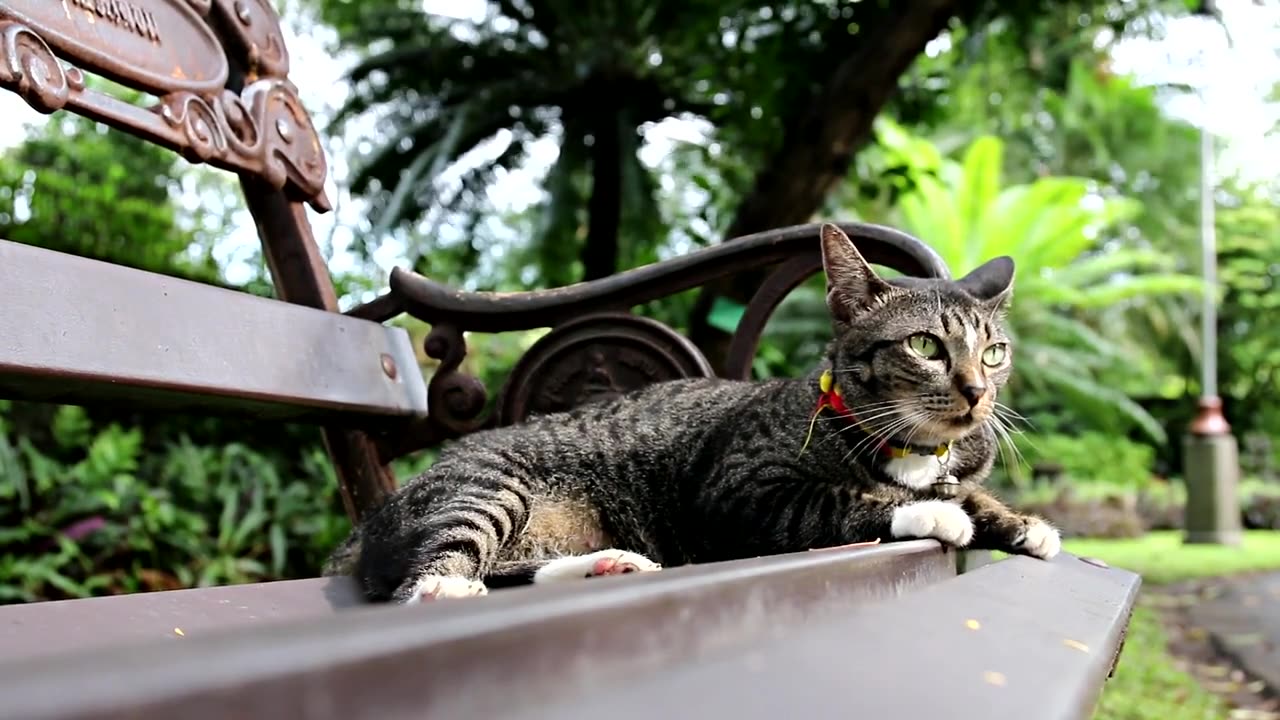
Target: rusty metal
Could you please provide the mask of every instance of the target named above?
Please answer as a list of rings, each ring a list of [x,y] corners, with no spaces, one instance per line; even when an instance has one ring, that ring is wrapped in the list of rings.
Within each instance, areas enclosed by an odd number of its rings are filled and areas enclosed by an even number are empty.
[[[712,369],[700,351],[686,338],[658,321],[623,313],[605,313],[586,316],[560,325],[530,347],[511,371],[498,405],[498,424],[518,423],[533,415],[568,410],[586,402],[616,396],[655,382],[694,377],[712,377]]]
[[[179,152],[188,160],[253,175],[324,212],[331,208],[323,187],[328,168],[318,135],[293,86],[285,76],[288,66],[277,17],[268,3],[257,0],[247,5],[249,22],[241,21],[229,1],[191,0],[67,0],[61,4],[39,0],[0,1],[0,85],[18,93],[37,111],[49,113],[66,108]],[[85,70],[159,97],[154,107],[141,108],[85,86]],[[236,66],[250,68],[238,93],[225,87],[233,75],[223,48],[232,51]],[[216,32],[224,27],[229,35],[224,41]]]
[[[372,301],[357,306],[346,312],[348,316],[379,322],[386,322],[402,314],[404,310],[402,301],[399,296],[388,293],[380,296]]]
[[[94,0],[70,0],[54,3],[35,0],[9,0],[0,7],[0,18],[13,22],[12,31],[25,33],[16,43],[6,43],[6,57],[44,63],[51,72],[52,51],[65,58],[78,59],[84,67],[116,81],[159,96],[179,91],[207,94],[220,92],[226,83],[229,67],[220,41],[198,11],[187,0],[98,2]]]
[[[254,218],[278,297],[287,302],[320,309],[337,314],[337,298],[324,259],[314,238],[303,205],[261,178],[241,176],[241,184],[248,208]],[[381,503],[398,485],[386,463],[391,461],[383,452],[417,425],[411,421],[376,438],[363,431],[372,427],[355,427],[348,421],[322,428],[322,438],[337,475],[344,508],[349,518],[357,522],[370,509]],[[409,347],[409,353],[387,353],[398,360],[392,364],[407,368],[406,372],[390,376],[385,373],[385,361],[378,362],[379,374],[384,380],[414,388],[414,402],[430,404],[414,354]],[[354,338],[336,333],[317,340],[326,344],[312,351],[322,353],[349,350]],[[354,375],[350,380],[357,382],[364,379]]]
[[[1133,573],[1093,568],[1066,554],[1049,563],[1018,556],[954,576],[954,556],[930,540],[667,569],[659,573],[587,580],[558,586],[496,591],[487,597],[412,607],[379,607],[344,611],[341,623],[323,616],[68,655],[38,657],[0,665],[0,715],[36,720],[80,720],[133,717],[381,718],[679,718],[876,717],[1087,718],[1102,686],[1140,582]]]
[[[808,255],[791,259],[781,264],[768,275],[748,304],[731,339],[725,362],[725,375],[730,378],[748,379],[759,341],[769,317],[785,297],[807,279],[822,270],[821,258]]]
[[[462,331],[452,324],[436,323],[424,340],[424,351],[429,357],[440,361],[428,385],[428,401],[431,411],[427,421],[437,429],[429,438],[433,443],[487,427],[488,421],[481,416],[488,401],[488,391],[479,379],[458,370],[466,354],[466,343]]]
[[[448,322],[466,331],[499,332],[551,327],[591,312],[625,311],[638,305],[700,286],[714,279],[800,257],[820,259],[819,224],[806,224],[742,237],[677,257],[590,282],[547,290],[511,293],[465,293],[399,267],[391,271],[391,293],[399,297],[406,313],[427,323]],[[931,247],[906,233],[888,227],[859,223],[839,223],[869,262],[889,267],[909,275],[928,277],[949,277],[949,270]]]
[[[0,240],[0,286],[5,296],[0,321],[0,393],[5,397],[81,404],[114,401],[136,407],[243,414],[284,419],[390,426],[427,413],[425,382],[418,373],[403,373],[393,380],[382,372],[379,357],[386,353],[407,368],[417,366],[408,333],[400,329],[121,266]]]

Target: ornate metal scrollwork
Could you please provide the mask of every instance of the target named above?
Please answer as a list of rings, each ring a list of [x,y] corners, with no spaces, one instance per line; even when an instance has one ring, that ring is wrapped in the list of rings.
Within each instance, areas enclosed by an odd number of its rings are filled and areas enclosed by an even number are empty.
[[[206,162],[225,153],[228,146],[227,134],[224,130],[225,123],[221,121],[218,113],[202,98],[191,93],[181,92],[164,98],[158,107],[161,115],[168,123],[181,131],[185,141],[182,151],[184,157],[193,162]]]
[[[264,0],[139,0],[107,7],[79,0],[64,13],[43,2],[0,3],[0,85],[16,91],[34,108],[46,114],[66,108],[179,151],[186,159],[258,176],[322,212],[332,209],[323,189],[328,167],[318,134],[293,85],[283,77],[289,66],[276,14]],[[229,13],[229,25],[258,69],[239,95],[224,87],[229,72],[222,48],[203,18],[217,3],[218,12]],[[85,88],[83,73],[75,67],[64,67],[61,57],[82,62],[87,68],[159,96],[161,101],[149,111]],[[89,20],[98,25],[118,47],[100,48],[79,31]],[[157,48],[180,48],[172,53],[159,52]]]
[[[243,52],[249,78],[255,80],[261,77],[285,78],[289,71],[289,58],[285,42],[280,27],[278,15],[267,0],[215,0],[224,21],[224,26],[232,35],[229,39]]]
[[[241,95],[256,125],[257,136],[263,144],[259,155],[262,175],[276,187],[285,187],[288,180],[309,198],[323,196],[323,185],[327,168],[318,133],[300,100],[295,86],[287,80],[268,79],[251,83]]]
[[[217,162],[251,170],[276,188],[293,188],[304,199],[325,202],[323,185],[327,169],[318,134],[298,99],[295,87],[288,80],[269,79],[250,84],[239,97],[227,89],[207,99],[185,91],[172,94],[161,99],[158,112],[168,125],[179,131],[179,149],[191,161]]]
[[[456,436],[480,429],[485,423],[481,417],[488,398],[486,389],[479,379],[459,371],[459,367],[466,354],[466,344],[462,332],[455,326],[444,324],[434,325],[424,343],[425,354],[441,362],[428,384],[428,403],[430,423],[439,427],[441,437]]]
[[[655,382],[693,377],[710,377],[714,372],[701,352],[683,336],[657,321],[624,313],[608,313],[588,316],[561,325],[540,339],[525,354],[513,369],[500,397],[497,412],[498,425],[523,421],[533,415],[566,410],[594,400],[611,397]]]
[[[0,39],[3,62],[0,66],[0,82],[14,89],[30,105],[36,110],[47,114],[62,109],[68,102],[73,90],[83,89],[83,76],[74,68],[68,72],[43,39],[31,29],[16,23],[3,23]]]

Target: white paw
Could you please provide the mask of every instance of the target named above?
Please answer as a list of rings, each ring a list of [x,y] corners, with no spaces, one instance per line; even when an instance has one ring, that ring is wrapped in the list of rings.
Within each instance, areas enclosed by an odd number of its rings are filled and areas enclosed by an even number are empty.
[[[535,572],[533,583],[559,582],[599,576],[656,571],[662,569],[660,565],[639,554],[615,549],[607,549],[583,555],[563,557],[551,561]]]
[[[428,575],[421,578],[415,585],[414,591],[403,603],[407,605],[419,604],[424,601],[430,601],[440,599],[480,596],[488,594],[488,589],[482,582],[459,576],[450,576]]]
[[[957,504],[940,500],[929,500],[902,506],[894,510],[891,525],[891,533],[896,538],[935,538],[952,545],[962,547],[968,544],[972,539],[974,531],[972,519]]]
[[[1025,534],[1015,542],[1015,545],[1028,554],[1046,560],[1051,559],[1058,554],[1061,548],[1060,532],[1042,519],[1032,518],[1029,523]]]

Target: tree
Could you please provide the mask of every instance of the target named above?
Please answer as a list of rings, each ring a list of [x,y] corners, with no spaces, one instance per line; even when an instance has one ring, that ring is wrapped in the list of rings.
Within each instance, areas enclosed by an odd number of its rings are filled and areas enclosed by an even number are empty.
[[[1019,26],[1043,13],[1042,3],[1023,4],[1011,12],[984,0],[931,0],[922,3],[658,2],[563,3],[552,0],[491,1],[480,21],[433,16],[417,6],[384,0],[356,3],[316,0],[322,18],[336,27],[340,44],[365,56],[351,73],[355,88],[335,127],[354,117],[379,119],[379,139],[359,162],[352,189],[374,201],[376,243],[382,231],[427,224],[428,232],[446,218],[466,227],[484,209],[484,191],[502,170],[520,166],[538,138],[554,137],[560,152],[544,183],[548,195],[539,240],[552,270],[566,266],[565,247],[575,248],[587,279],[614,271],[630,245],[655,243],[665,229],[654,221],[653,181],[637,159],[638,133],[649,123],[675,117],[704,120],[717,129],[717,139],[748,159],[755,173],[738,189],[742,200],[726,232],[731,236],[807,220],[843,176],[855,151],[868,138],[872,119],[897,90],[900,76],[938,33],[958,20],[985,25],[1010,12]]]
[[[869,15],[853,18],[860,31],[846,41],[826,64],[811,68],[808,76],[822,81],[800,85],[795,94],[783,94],[763,112],[786,119],[772,144],[736,125],[719,125],[713,139],[729,146],[729,155],[763,146],[770,150],[755,164],[755,177],[723,234],[726,239],[807,221],[829,200],[830,192],[847,176],[853,157],[871,138],[872,123],[882,109],[912,122],[928,124],[955,115],[956,89],[973,91],[976,67],[997,50],[999,84],[1020,86],[1022,97],[1033,97],[1040,87],[1063,87],[1069,59],[1085,51],[1096,58],[1105,55],[1105,45],[1099,47],[1100,32],[1121,36],[1135,20],[1157,8],[1171,12],[1186,11],[1181,2],[1112,3],[1090,2],[1000,4],[983,2],[860,4]],[[728,328],[718,328],[711,322],[711,311],[720,296],[738,304],[746,302],[761,280],[760,273],[746,273],[706,287],[695,305],[690,324],[691,337],[718,367],[728,346]],[[925,46],[940,33],[953,50],[922,57]],[[988,84],[982,83],[983,103],[991,97]]]
[[[203,227],[181,228],[175,197],[179,157],[166,149],[67,113],[29,131],[29,139],[0,157],[0,238],[148,270],[215,283],[219,275],[210,250],[218,232]]]
[[[342,46],[358,49],[367,56],[352,70],[353,95],[338,114],[336,128],[351,119],[369,114],[382,115],[379,143],[358,164],[352,191],[374,197],[378,230],[449,219],[469,225],[487,211],[483,193],[499,172],[523,164],[531,146],[541,138],[556,137],[560,152],[544,182],[548,197],[536,245],[544,251],[554,280],[568,282],[576,248],[583,278],[599,278],[617,271],[623,247],[663,232],[653,203],[653,181],[636,156],[645,124],[681,114],[707,115],[716,111],[708,90],[700,89],[705,68],[723,62],[731,52],[715,42],[699,47],[696,41],[714,37],[719,17],[712,3],[595,2],[583,4],[528,0],[490,3],[481,22],[437,16],[392,2],[351,3],[319,0],[321,15],[337,28]]]

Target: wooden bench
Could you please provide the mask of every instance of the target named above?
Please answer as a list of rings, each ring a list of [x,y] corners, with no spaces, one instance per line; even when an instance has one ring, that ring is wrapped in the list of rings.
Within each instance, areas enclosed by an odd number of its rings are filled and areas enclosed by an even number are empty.
[[[646,717],[665,712],[679,717],[867,716],[1087,717],[1120,648],[1139,582],[1136,575],[1064,555],[1049,563],[1017,558],[980,565],[929,540],[677,568],[568,586],[500,590],[483,599],[414,608],[365,605],[348,578],[323,578],[0,607],[0,718],[237,717]],[[348,515],[355,519],[396,487],[386,464],[398,457],[484,427],[519,422],[531,414],[668,379],[712,374],[704,357],[681,334],[631,312],[638,305],[749,268],[772,268],[737,326],[724,375],[746,378],[764,324],[787,293],[821,269],[815,225],[756,235],[590,283],[541,292],[495,295],[458,292],[410,272],[395,270],[386,295],[342,315],[303,208],[325,211],[325,159],[315,131],[287,78],[288,58],[274,11],[265,0],[146,0],[48,3],[0,2],[0,83],[43,112],[74,111],[238,174],[271,267],[277,298],[264,299],[0,240],[0,397],[271,418],[316,425],[334,462]],[[501,332],[551,327],[516,365],[488,414],[489,389],[461,369],[467,332]],[[890,228],[844,223],[869,260],[914,275],[946,276],[947,270],[926,244]],[[441,364],[425,383],[406,332],[384,324],[405,313],[431,324],[424,350]],[[155,96],[155,108],[136,108],[85,87],[84,72],[94,72]]]

